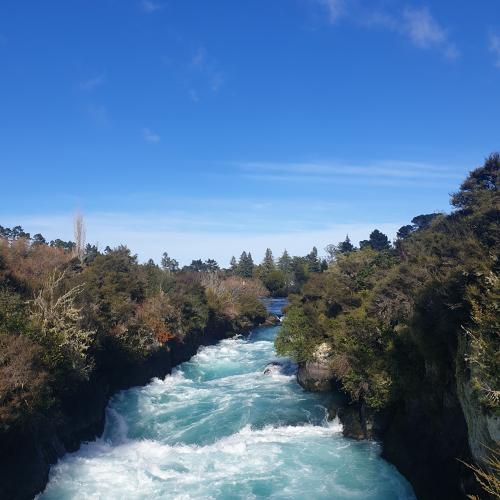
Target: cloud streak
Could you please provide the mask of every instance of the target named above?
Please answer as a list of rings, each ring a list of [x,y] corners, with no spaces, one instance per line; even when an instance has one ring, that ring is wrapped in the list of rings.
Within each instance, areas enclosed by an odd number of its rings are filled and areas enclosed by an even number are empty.
[[[495,34],[490,34],[489,41],[489,49],[493,56],[494,60],[494,65],[499,68],[500,68],[500,36]]]
[[[161,9],[162,7],[161,5],[151,0],[142,0],[140,4],[142,10],[147,13],[152,13]]]
[[[329,22],[333,24],[337,22],[338,20],[345,12],[346,7],[345,0],[317,0],[319,4],[323,6],[323,8],[327,11],[329,18]]]
[[[100,86],[104,84],[106,80],[104,75],[99,75],[82,81],[78,84],[78,88],[83,91],[91,91]]]
[[[216,93],[221,89],[225,82],[224,74],[219,68],[217,64],[213,59],[209,57],[207,50],[203,47],[199,47],[191,58],[190,67],[193,73],[201,77],[209,87],[212,92]],[[198,94],[194,89],[190,89],[190,99],[197,103],[200,99]]]
[[[463,176],[463,169],[449,166],[444,166],[418,162],[400,161],[381,161],[358,165],[335,163],[325,163],[315,162],[293,163],[249,162],[235,164],[245,178],[259,180],[282,182],[312,182],[327,183],[350,182],[358,184],[394,186],[415,185],[415,183],[428,187],[442,187],[443,182],[457,183]]]
[[[408,7],[404,10],[400,30],[402,34],[408,37],[415,46],[421,49],[427,49],[438,48],[448,59],[455,59],[459,56],[459,52],[455,45],[449,39],[447,31],[438,24],[427,8],[416,9]]]
[[[442,27],[426,7],[418,8],[409,7],[388,12],[384,7],[374,6],[367,7],[360,3],[349,0],[315,0],[327,14],[329,23],[334,24],[342,18],[347,18],[357,25],[364,27],[379,27],[397,33],[406,38],[416,47],[423,50],[437,50],[450,60],[457,59],[460,55],[458,48],[450,39],[448,30]]]
[[[142,133],[143,138],[146,142],[151,143],[158,143],[161,141],[161,137],[156,133],[152,131],[148,128],[143,128]]]

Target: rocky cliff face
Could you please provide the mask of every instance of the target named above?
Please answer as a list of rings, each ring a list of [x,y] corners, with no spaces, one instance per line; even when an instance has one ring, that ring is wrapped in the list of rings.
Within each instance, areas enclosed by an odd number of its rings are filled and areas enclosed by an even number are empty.
[[[493,422],[493,417],[485,417],[470,400],[470,390],[465,382],[457,384],[454,376],[449,378],[448,384],[433,386],[423,384],[420,391],[390,408],[375,412],[360,402],[353,402],[330,409],[331,416],[338,416],[343,426],[344,436],[356,439],[377,439],[383,443],[383,457],[394,464],[411,483],[419,499],[466,499],[466,494],[477,493],[472,472],[456,458],[470,462],[482,457],[474,453],[474,446],[483,452],[485,447],[479,446],[483,439],[495,439],[498,422]],[[333,375],[326,362],[301,363],[297,376],[298,382],[307,390],[318,391],[339,390],[333,379]]]
[[[204,331],[190,332],[182,342],[172,342],[142,360],[113,359],[92,379],[83,384],[62,402],[62,406],[53,417],[43,422],[33,422],[31,426],[21,431],[6,433],[0,437],[0,499],[23,500],[31,499],[44,488],[47,482],[50,466],[66,453],[76,451],[82,442],[92,440],[101,435],[104,429],[106,404],[114,392],[134,386],[147,384],[154,376],[162,378],[171,372],[173,367],[191,358],[200,346],[214,343],[234,333],[230,324],[212,324]]]
[[[457,394],[467,426],[468,432],[468,441],[470,450],[475,461],[479,464],[483,463],[488,454],[488,449],[496,449],[500,444],[500,419],[493,415],[487,415],[480,407],[472,387],[471,380],[471,374],[469,370],[462,361],[467,351],[467,339],[464,335],[459,341],[458,348],[456,377],[457,383]]]

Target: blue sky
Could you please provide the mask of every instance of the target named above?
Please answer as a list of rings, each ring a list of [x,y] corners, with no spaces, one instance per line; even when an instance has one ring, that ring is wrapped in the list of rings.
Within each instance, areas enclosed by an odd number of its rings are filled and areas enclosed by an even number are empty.
[[[278,255],[286,248],[296,255],[344,238],[347,231],[356,243],[377,226],[391,235],[416,214],[448,209],[449,194],[455,190],[465,175],[500,145],[500,4],[495,0],[479,2],[423,2],[392,0],[213,0],[55,0],[51,2],[4,0],[0,8],[0,166],[1,172],[0,225],[23,225],[28,232],[41,232],[49,238],[72,239],[72,216],[80,210],[86,219],[88,241],[111,246],[126,242],[143,260],[166,251],[184,264],[192,259],[214,257],[226,266],[230,256],[247,249],[259,260],[268,245]]]

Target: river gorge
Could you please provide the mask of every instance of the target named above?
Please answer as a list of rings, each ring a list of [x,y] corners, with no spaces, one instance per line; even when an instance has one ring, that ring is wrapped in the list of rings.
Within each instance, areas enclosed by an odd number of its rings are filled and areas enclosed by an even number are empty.
[[[144,387],[136,387],[117,393],[108,404],[104,434],[97,440],[84,444],[77,452],[65,455],[51,470],[49,484],[38,500],[149,498],[208,499],[259,498],[294,499],[415,499],[411,486],[393,466],[380,457],[380,445],[374,442],[360,442],[344,438],[337,420],[328,421],[327,413],[335,395],[305,392],[297,383],[295,366],[286,359],[276,357],[273,342],[280,325],[255,328],[249,335],[222,340],[215,345],[202,347],[191,360],[182,364],[162,380],[156,379]],[[276,299],[268,303],[269,312],[280,313],[285,301]]]

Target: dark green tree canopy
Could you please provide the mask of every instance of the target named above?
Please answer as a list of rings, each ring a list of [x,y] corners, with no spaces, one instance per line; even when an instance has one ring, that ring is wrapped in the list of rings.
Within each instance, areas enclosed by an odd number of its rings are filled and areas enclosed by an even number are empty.
[[[318,257],[318,251],[316,247],[314,246],[311,251],[306,257],[308,271],[312,273],[317,273],[321,272],[321,263]]]
[[[467,178],[462,184],[459,191],[452,195],[451,201],[452,205],[459,209],[466,210],[470,209],[480,204],[485,197],[490,193],[494,193],[495,202],[498,207],[498,186],[500,174],[500,153],[497,152],[490,155],[485,161],[484,165],[471,172]]]
[[[71,241],[64,241],[60,239],[56,239],[51,241],[50,244],[51,247],[60,248],[68,251],[73,249],[75,247],[75,243]]]
[[[3,238],[13,240],[21,238],[25,238],[30,239],[30,233],[25,232],[21,226],[16,226],[12,228],[4,227],[0,225],[0,238]]]
[[[38,233],[37,233],[31,238],[33,246],[34,245],[46,245],[47,243],[45,239],[42,234]]]
[[[264,258],[261,265],[262,265],[263,270],[268,273],[274,270],[276,266],[275,265],[274,258],[272,252],[270,248],[267,248],[265,254]]]
[[[381,251],[390,249],[391,247],[390,241],[386,235],[377,229],[375,229],[370,235],[369,240],[364,240],[360,241],[360,248],[364,248],[369,247],[377,251]]]
[[[235,256],[232,256],[230,262],[230,267],[231,271],[236,272],[238,264],[237,263]]]
[[[419,215],[413,218],[411,221],[413,225],[413,229],[416,230],[422,230],[427,228],[431,225],[432,221],[436,219],[440,214],[438,213],[431,213],[429,214],[425,214]]]
[[[400,228],[397,233],[397,238],[399,239],[403,239],[409,236],[414,230],[414,226],[410,224],[409,225],[405,225]]]
[[[346,237],[344,241],[339,243],[337,246],[337,250],[338,252],[343,254],[351,252],[354,250],[354,244],[353,246],[348,235],[346,235]]]
[[[241,255],[239,260],[237,274],[243,277],[252,277],[254,268],[254,264],[253,259],[250,252],[246,253],[248,252],[243,251]]]
[[[283,272],[288,273],[292,271],[292,259],[286,249],[285,249],[282,255],[278,260],[278,268],[283,271]]]

